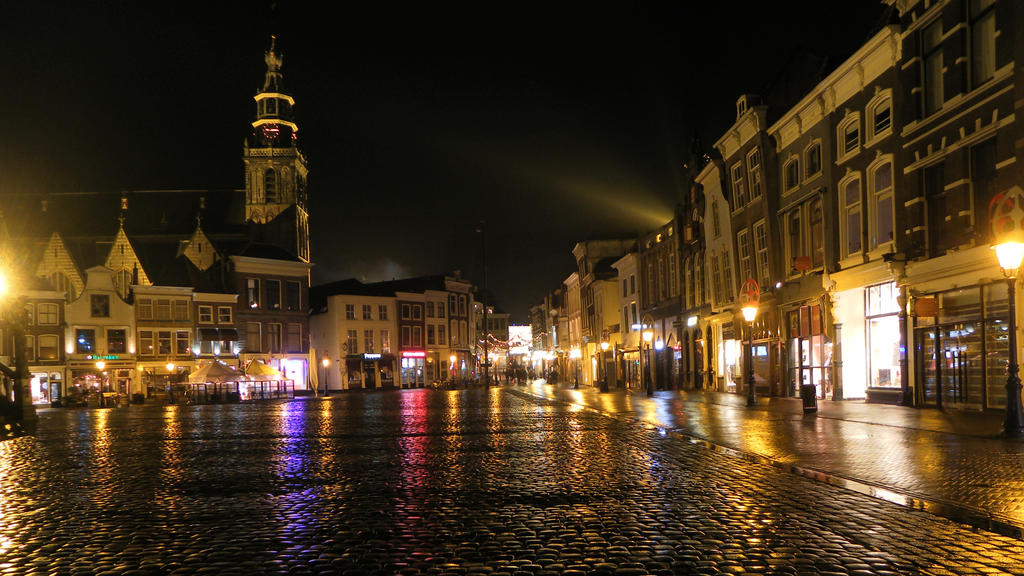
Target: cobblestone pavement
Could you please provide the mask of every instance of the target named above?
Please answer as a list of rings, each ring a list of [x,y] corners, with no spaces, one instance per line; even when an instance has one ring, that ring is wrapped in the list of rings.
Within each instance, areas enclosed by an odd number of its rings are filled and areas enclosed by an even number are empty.
[[[535,398],[518,389],[494,388],[488,390],[387,392],[259,405],[132,407],[123,409],[43,411],[37,435],[0,443],[0,574],[486,574],[506,576],[688,574],[1024,574],[1024,542],[990,533],[970,531],[941,518],[783,472],[774,467],[716,453],[626,419],[612,418],[573,405]]]
[[[764,398],[756,409],[746,408],[745,399],[739,396],[660,391],[650,400],[642,393],[615,391],[603,395],[592,389],[575,390],[536,383],[525,390],[539,396],[584,405],[608,413],[627,415],[666,429],[767,458],[782,464],[810,469],[884,488],[885,496],[899,501],[898,494],[912,498],[911,503],[977,525],[1018,533],[1024,528],[1024,442],[998,438],[1002,414],[944,413],[940,411],[875,405],[865,408],[860,402],[829,403],[820,415],[804,415],[799,411],[799,401],[770,403]]]

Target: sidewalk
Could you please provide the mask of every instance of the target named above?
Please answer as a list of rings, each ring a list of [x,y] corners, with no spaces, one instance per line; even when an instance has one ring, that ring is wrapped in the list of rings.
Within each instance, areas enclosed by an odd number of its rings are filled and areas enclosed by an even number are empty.
[[[536,396],[576,404],[618,417],[634,418],[668,433],[704,443],[710,449],[772,464],[788,471],[929,512],[983,529],[1024,539],[1024,442],[999,438],[1003,414],[950,411],[871,404],[855,401],[819,401],[818,413],[804,415],[800,399],[760,398],[756,407],[746,407],[746,396],[714,392],[658,391],[650,399],[641,391],[614,390],[603,394],[590,387],[575,390],[569,385],[550,385],[537,380],[526,387],[514,387]]]

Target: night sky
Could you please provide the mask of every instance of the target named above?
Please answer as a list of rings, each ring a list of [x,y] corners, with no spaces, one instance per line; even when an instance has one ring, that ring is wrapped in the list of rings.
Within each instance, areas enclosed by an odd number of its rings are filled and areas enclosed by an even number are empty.
[[[479,220],[486,220],[488,283],[502,307],[519,319],[573,270],[572,245],[580,239],[636,235],[667,221],[680,190],[679,176],[695,130],[707,150],[732,122],[739,94],[763,92],[789,60],[805,52],[844,58],[866,40],[885,8],[873,0],[856,2],[678,2],[668,6],[483,4],[462,6],[337,3],[337,12],[315,3],[124,2],[22,3],[7,6],[0,27],[4,47],[0,93],[0,193],[83,191],[109,194],[136,189],[230,189],[243,187],[241,147],[255,113],[252,97],[262,82],[270,34],[277,34],[287,92],[295,97],[300,144],[309,161],[314,284],[353,276],[372,281],[461,269],[466,277],[480,278]]]

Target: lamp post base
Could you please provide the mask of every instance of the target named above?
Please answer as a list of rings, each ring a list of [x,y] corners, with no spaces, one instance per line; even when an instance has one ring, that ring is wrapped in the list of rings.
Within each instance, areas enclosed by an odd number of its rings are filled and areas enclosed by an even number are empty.
[[[1011,374],[1008,379],[1006,384],[1007,398],[1007,409],[1003,427],[1002,436],[1009,438],[1024,438],[1024,413],[1022,413],[1022,386],[1020,378],[1017,374],[1018,370],[1016,363],[1010,366],[1009,370]]]

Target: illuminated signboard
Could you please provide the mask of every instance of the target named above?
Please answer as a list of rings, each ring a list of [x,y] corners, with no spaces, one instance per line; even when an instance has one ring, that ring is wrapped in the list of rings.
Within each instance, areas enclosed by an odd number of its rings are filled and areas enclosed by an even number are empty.
[[[119,360],[119,355],[87,355],[85,360]]]
[[[381,354],[379,353],[364,353],[363,358],[366,360],[376,360],[381,358]]]
[[[424,351],[402,351],[402,358],[426,358],[426,352]]]
[[[508,355],[525,355],[529,353],[532,346],[532,327],[528,325],[510,325],[508,328],[509,332],[508,349]]]

